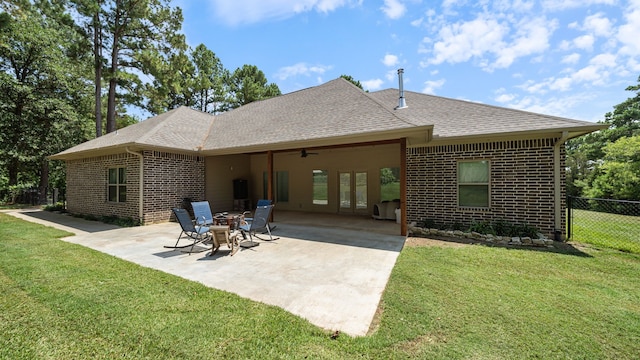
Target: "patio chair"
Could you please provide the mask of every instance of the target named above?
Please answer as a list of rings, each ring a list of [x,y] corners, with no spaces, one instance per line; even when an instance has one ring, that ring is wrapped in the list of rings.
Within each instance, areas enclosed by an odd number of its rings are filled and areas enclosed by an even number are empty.
[[[274,205],[269,205],[267,206],[261,206],[256,208],[254,215],[251,221],[242,221],[239,227],[245,239],[247,234],[249,235],[250,242],[245,241],[239,244],[242,247],[250,247],[257,246],[258,243],[253,242],[253,236],[261,240],[268,240],[270,241],[280,239],[278,238],[273,238],[271,232],[268,221],[269,218]],[[257,230],[262,230],[265,229],[269,236],[269,239],[261,239],[256,233]]]
[[[172,210],[182,229],[182,230],[174,246],[163,246],[166,248],[178,249],[190,247],[189,254],[193,251],[194,247],[197,243],[203,242],[211,239],[211,236],[209,232],[209,227],[195,224],[186,210],[181,208],[173,208]],[[191,244],[178,246],[179,241],[183,236],[183,234],[194,241]]]
[[[197,202],[191,202],[191,206],[192,206],[196,224],[205,226],[212,225],[214,221],[210,206],[208,201],[201,201]]]
[[[273,204],[272,200],[264,199],[259,199],[257,203],[257,207],[261,207],[266,206],[273,205]],[[245,221],[249,223],[253,220],[253,216],[251,212],[249,211],[245,211],[242,215]],[[272,226],[268,223],[269,230],[273,230],[277,227],[276,226]],[[271,218],[271,214],[267,220],[268,222]]]
[[[227,247],[231,250],[231,257],[238,251],[238,247],[237,232],[230,233],[229,226],[221,225],[217,225],[209,227],[213,237],[213,246],[211,251],[210,256],[213,256],[219,249],[222,244],[226,243]]]

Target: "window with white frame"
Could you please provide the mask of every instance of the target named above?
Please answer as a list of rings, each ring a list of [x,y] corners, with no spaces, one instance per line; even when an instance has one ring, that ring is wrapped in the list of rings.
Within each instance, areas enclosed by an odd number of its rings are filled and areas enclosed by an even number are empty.
[[[107,200],[111,202],[126,202],[126,168],[122,167],[108,169]]]
[[[490,161],[486,160],[475,160],[473,161],[459,161],[457,169],[458,193],[458,206],[463,207],[469,207],[488,208],[490,205]]]

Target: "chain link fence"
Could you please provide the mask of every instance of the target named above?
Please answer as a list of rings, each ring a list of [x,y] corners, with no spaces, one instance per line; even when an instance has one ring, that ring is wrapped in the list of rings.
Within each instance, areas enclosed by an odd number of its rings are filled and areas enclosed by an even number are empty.
[[[568,215],[567,220],[567,232],[569,239],[576,242],[587,243],[602,247],[640,254],[640,201],[630,201],[574,197],[569,196],[567,200]]]
[[[54,188],[47,188],[44,197],[40,194],[40,190],[36,187],[17,187],[12,189],[8,188],[4,189],[0,189],[0,204],[11,205],[29,205],[33,206],[38,205],[54,205],[65,202],[65,193],[64,189]]]

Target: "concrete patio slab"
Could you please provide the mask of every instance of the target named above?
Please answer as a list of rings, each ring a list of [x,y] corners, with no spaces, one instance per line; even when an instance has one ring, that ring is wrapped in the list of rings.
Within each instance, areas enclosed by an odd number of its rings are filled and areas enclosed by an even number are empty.
[[[196,252],[190,255],[179,250],[162,248],[166,245],[173,245],[181,229],[177,223],[167,223],[128,228],[119,228],[104,224],[41,211],[10,211],[14,216],[76,233],[62,240],[81,245],[145,266],[201,283],[209,287],[227,291],[249,299],[280,307],[307,320],[323,329],[340,331],[353,336],[362,336],[367,334],[392,269],[406,237],[338,228],[319,227],[276,222],[277,227],[273,234],[280,238],[273,241],[258,241],[260,245],[252,248],[242,248],[232,257],[224,246],[212,257],[209,251]]]

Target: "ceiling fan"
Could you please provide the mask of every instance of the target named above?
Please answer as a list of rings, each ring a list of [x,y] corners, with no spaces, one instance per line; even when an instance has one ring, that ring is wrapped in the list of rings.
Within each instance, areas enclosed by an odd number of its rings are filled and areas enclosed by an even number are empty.
[[[307,152],[306,149],[302,149],[301,152],[301,156],[302,158],[306,158],[309,155],[319,155],[319,153],[311,152]]]

